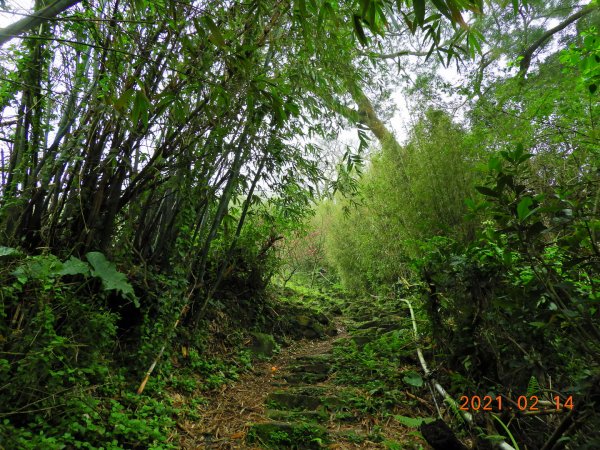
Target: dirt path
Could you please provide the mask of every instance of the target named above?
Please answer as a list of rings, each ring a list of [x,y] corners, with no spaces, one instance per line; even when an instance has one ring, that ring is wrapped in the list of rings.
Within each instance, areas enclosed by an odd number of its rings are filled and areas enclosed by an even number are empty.
[[[220,449],[252,449],[261,448],[254,445],[247,445],[244,440],[251,423],[264,421],[266,409],[265,401],[269,394],[281,388],[281,373],[297,359],[309,356],[330,353],[335,340],[348,336],[345,329],[341,323],[338,327],[338,335],[321,341],[303,339],[282,350],[276,357],[269,361],[256,363],[251,371],[241,376],[237,382],[229,385],[224,385],[221,391],[208,397],[208,404],[199,411],[202,417],[201,421],[179,424],[179,428],[184,432],[180,444],[183,449],[197,449],[201,448]]]
[[[180,431],[180,447],[184,449],[247,449],[276,448],[290,448],[287,439],[300,440],[294,448],[328,448],[342,450],[392,448],[381,438],[376,442],[370,440],[374,431],[392,442],[415,442],[415,438],[407,436],[414,430],[403,427],[389,416],[384,420],[381,416],[351,412],[345,406],[344,399],[356,394],[357,388],[345,387],[333,382],[336,374],[332,370],[334,342],[351,337],[340,322],[337,326],[339,335],[321,340],[301,340],[284,349],[270,361],[256,364],[251,372],[245,374],[235,383],[224,386],[221,390],[207,397],[208,402],[198,410],[201,419],[197,421],[183,421],[178,424]],[[429,448],[418,444],[404,446],[401,448]],[[411,414],[399,407],[390,412]],[[281,439],[280,444],[273,443],[272,439]]]

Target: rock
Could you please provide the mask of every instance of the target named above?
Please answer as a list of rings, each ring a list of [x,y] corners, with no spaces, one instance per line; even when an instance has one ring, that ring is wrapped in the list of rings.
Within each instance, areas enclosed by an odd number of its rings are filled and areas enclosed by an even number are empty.
[[[456,437],[452,431],[444,421],[440,419],[428,424],[426,423],[421,425],[420,430],[421,433],[427,442],[436,450],[468,450]]]
[[[280,409],[289,410],[316,410],[323,405],[322,399],[318,396],[308,395],[300,393],[291,393],[287,391],[280,391],[269,394],[266,400],[267,404],[272,405]]]
[[[274,410],[267,410],[266,414],[268,418],[275,421],[284,422],[312,421],[317,422],[323,421],[328,418],[328,414],[324,410],[312,411],[296,411]]]
[[[316,362],[322,362],[329,363],[333,358],[334,357],[332,353],[322,353],[320,354],[319,354],[303,356],[296,358],[296,362],[299,364],[311,363]]]
[[[328,374],[318,373],[314,373],[299,372],[288,374],[283,376],[284,380],[289,384],[295,385],[308,384],[313,384],[325,381],[329,377]]]
[[[304,327],[309,327],[309,326],[311,322],[311,318],[305,315],[298,315],[293,318],[294,320],[299,326]]]
[[[317,374],[327,374],[331,371],[329,362],[325,361],[315,361],[313,362],[307,362],[290,368],[290,372],[296,373],[303,372]]]
[[[321,324],[325,326],[327,325],[331,322],[329,318],[323,313],[318,313],[316,317],[316,320]]]
[[[290,320],[292,329],[295,335],[311,339],[323,338],[326,335],[335,335],[337,331],[335,327],[325,315],[320,313],[315,313],[314,317],[304,314],[298,314],[291,317]]]
[[[334,315],[335,316],[339,316],[343,315],[343,311],[340,306],[336,305],[334,306],[332,306],[329,310],[330,314]]]
[[[388,317],[384,318],[381,318],[368,321],[357,326],[356,329],[360,330],[373,329],[377,329],[381,332],[389,332],[389,331],[402,329],[406,326],[402,322],[402,318],[398,317]]]
[[[324,336],[324,329],[322,325],[317,322],[313,322],[310,327],[306,327],[303,331],[303,336],[310,339],[320,338]]]
[[[249,334],[252,336],[252,343],[250,347],[251,352],[256,356],[261,357],[268,357],[273,356],[274,352],[277,347],[276,343],[272,335],[267,334],[258,332],[253,332]]]
[[[270,394],[266,400],[267,405],[275,409],[286,410],[315,410],[324,409],[333,410],[337,409],[345,403],[336,396],[327,395],[327,390],[319,386],[303,386],[281,391],[276,391]]]
[[[376,339],[376,336],[368,335],[356,335],[351,338],[359,349],[370,343]]]

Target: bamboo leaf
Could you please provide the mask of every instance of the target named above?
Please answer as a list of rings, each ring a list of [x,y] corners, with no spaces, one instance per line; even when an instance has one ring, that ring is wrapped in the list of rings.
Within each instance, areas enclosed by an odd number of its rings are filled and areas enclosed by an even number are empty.
[[[414,0],[413,4],[413,8],[415,13],[415,22],[419,25],[423,25],[425,17],[425,1],[423,0]]]
[[[219,29],[213,20],[210,16],[204,16],[203,21],[210,31],[209,40],[221,48],[225,48],[226,44],[225,40]]]
[[[363,45],[367,45],[368,41],[361,23],[361,18],[357,15],[353,15],[353,24],[358,38],[360,43]]]
[[[452,15],[446,4],[443,0],[431,0],[432,2],[439,11],[450,20],[454,20],[453,19]]]
[[[131,115],[131,119],[134,126],[138,124],[139,120],[142,120],[144,126],[148,126],[150,104],[149,100],[141,90],[136,92],[133,104]]]

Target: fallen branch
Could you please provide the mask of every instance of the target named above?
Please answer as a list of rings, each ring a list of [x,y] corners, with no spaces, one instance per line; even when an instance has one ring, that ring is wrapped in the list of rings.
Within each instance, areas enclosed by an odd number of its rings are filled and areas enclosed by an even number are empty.
[[[457,403],[433,377],[431,372],[428,367],[419,344],[419,338],[417,326],[417,323],[412,305],[407,299],[401,299],[409,308],[415,338],[415,342],[417,353],[425,378],[428,379],[435,389],[454,410],[459,412],[463,419],[472,427],[476,427],[472,415],[468,412],[460,409]],[[515,450],[513,447],[504,441],[494,443],[497,447],[503,450]]]

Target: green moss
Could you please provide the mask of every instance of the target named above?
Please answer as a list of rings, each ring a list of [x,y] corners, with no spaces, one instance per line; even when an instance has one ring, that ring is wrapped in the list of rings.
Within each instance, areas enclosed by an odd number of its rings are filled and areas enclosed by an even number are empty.
[[[288,449],[301,450],[322,449],[328,441],[327,433],[325,429],[312,423],[301,422],[292,424],[283,422],[271,422],[252,425],[247,436],[248,443],[257,443],[269,449]]]

